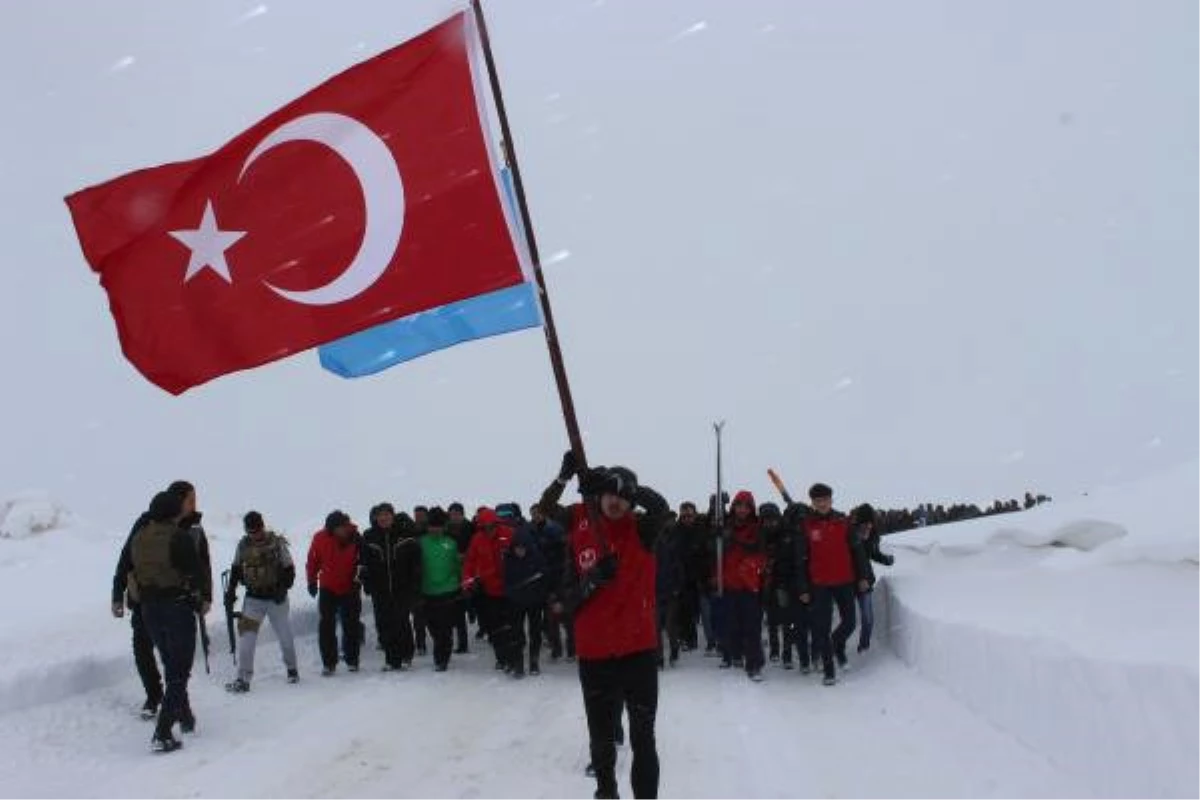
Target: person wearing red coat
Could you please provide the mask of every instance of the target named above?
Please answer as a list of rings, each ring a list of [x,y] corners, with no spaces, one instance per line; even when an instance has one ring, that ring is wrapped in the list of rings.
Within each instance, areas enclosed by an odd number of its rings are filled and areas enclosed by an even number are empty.
[[[632,759],[630,780],[635,798],[658,797],[659,769],[655,732],[658,693],[655,540],[670,518],[667,502],[649,487],[639,486],[635,473],[623,467],[595,468],[577,475],[584,502],[565,508],[558,504],[567,482],[578,472],[576,458],[568,451],[557,479],[548,486],[537,506],[568,530],[563,599],[574,610],[576,650],[590,741],[591,761],[597,783],[595,798],[617,797],[616,768],[616,741],[622,705],[627,709]],[[635,505],[645,510],[640,517],[633,512]]]
[[[722,568],[724,578],[726,617],[729,628],[727,649],[721,667],[726,668],[743,659],[747,675],[753,680],[760,681],[765,660],[762,644],[762,612],[761,597],[766,560],[755,500],[750,491],[740,491],[734,497],[730,522],[723,534],[725,541]]]
[[[871,589],[867,577],[868,564],[861,541],[854,533],[846,516],[833,509],[832,490],[827,484],[816,483],[808,491],[813,508],[802,516],[799,523],[800,535],[797,539],[798,563],[805,565],[799,571],[799,599],[810,606],[810,622],[813,636],[814,658],[821,658],[825,685],[831,686],[836,683],[836,664],[844,668],[847,663],[845,646],[856,625],[856,594]],[[831,633],[833,606],[838,608],[839,624]]]
[[[338,661],[338,645],[335,628],[340,620],[342,631],[342,654],[349,670],[354,672],[358,671],[362,632],[361,613],[362,607],[358,571],[360,539],[357,529],[343,511],[335,510],[327,516],[324,528],[314,535],[307,555],[306,570],[309,596],[318,597],[319,625],[319,648],[323,665],[322,676],[334,675]]]
[[[502,521],[493,509],[482,506],[477,512],[474,522],[475,534],[471,539],[463,566],[463,594],[475,597],[479,612],[481,628],[487,631],[496,659],[495,670],[513,671],[520,652],[512,625],[508,601],[505,594],[504,567],[504,554],[512,542],[513,528]]]

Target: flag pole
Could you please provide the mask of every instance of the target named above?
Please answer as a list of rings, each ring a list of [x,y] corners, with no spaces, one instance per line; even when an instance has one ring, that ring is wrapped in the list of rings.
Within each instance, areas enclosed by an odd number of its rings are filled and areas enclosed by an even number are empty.
[[[507,115],[484,14],[480,0],[471,0],[471,6],[479,33],[491,89],[500,123],[504,156],[512,174],[515,193],[526,241],[530,256],[543,318],[543,328],[570,444],[580,470],[587,469],[587,461],[548,293],[519,164]]]

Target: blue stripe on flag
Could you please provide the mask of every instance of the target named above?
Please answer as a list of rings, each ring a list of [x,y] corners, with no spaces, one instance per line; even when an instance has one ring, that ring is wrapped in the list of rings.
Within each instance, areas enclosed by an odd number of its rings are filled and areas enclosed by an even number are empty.
[[[541,322],[535,285],[525,283],[406,317],[365,330],[318,348],[321,366],[345,378],[353,378],[371,375],[403,362],[468,341],[540,326]]]
[[[541,317],[535,285],[528,280],[521,284],[435,308],[376,326],[320,347],[318,352],[322,367],[345,378],[363,377],[377,373],[397,364],[468,341],[541,326]],[[511,176],[506,168],[501,171],[502,183],[510,209],[515,217],[515,200]]]

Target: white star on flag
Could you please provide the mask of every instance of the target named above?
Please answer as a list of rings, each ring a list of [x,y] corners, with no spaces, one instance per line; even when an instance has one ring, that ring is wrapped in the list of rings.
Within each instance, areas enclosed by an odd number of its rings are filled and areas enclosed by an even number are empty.
[[[184,282],[188,282],[204,268],[210,268],[228,283],[233,283],[224,252],[245,235],[246,231],[224,231],[218,228],[211,200],[207,203],[198,229],[170,231],[170,235],[190,249],[191,253]]]

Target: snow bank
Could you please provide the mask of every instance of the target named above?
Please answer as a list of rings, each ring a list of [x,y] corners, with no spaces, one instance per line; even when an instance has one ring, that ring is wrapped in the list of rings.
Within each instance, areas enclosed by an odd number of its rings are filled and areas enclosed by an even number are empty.
[[[43,492],[27,492],[7,500],[0,501],[0,538],[12,539],[25,538],[65,527],[71,523],[72,517],[67,509]]]
[[[1018,515],[922,530],[918,535],[897,534],[884,540],[898,552],[897,568],[885,576],[888,640],[894,652],[918,672],[947,688],[966,705],[1076,777],[1097,796],[1197,796],[1200,735],[1200,609],[1198,603],[1196,465],[1191,464],[1157,481]]]

